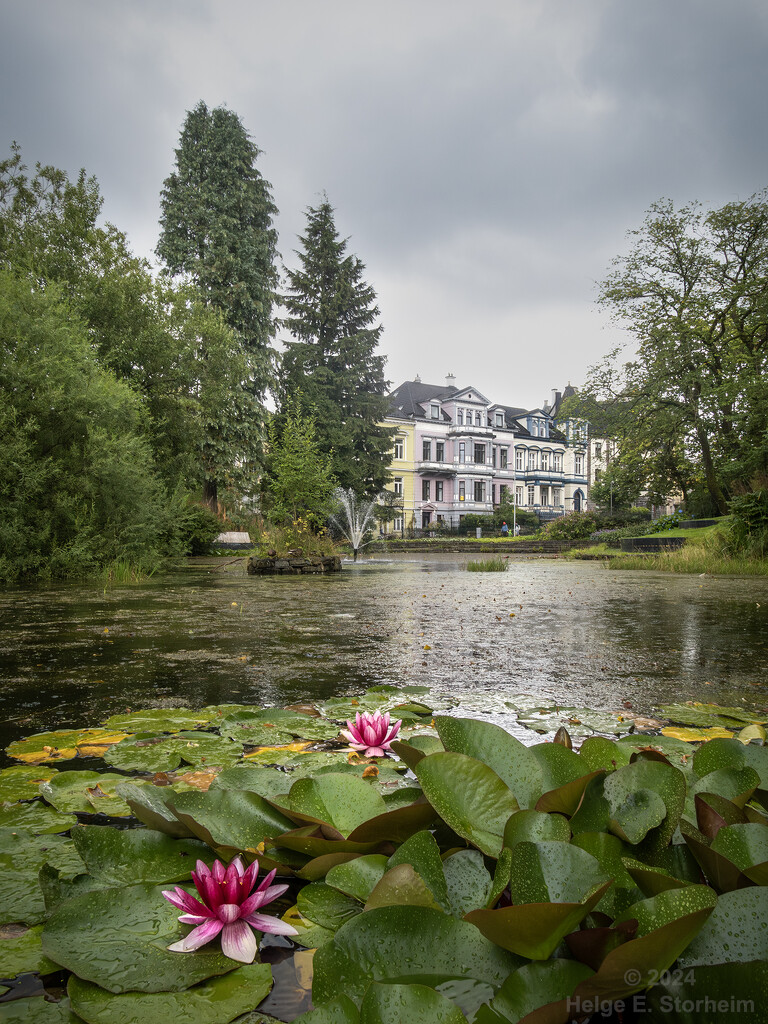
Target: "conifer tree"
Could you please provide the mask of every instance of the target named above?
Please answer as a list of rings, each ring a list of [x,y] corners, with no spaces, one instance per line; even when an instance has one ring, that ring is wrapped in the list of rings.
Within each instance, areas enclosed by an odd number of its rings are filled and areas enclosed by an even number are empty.
[[[347,240],[339,237],[334,220],[334,209],[326,199],[316,208],[307,209],[307,231],[300,238],[302,249],[295,252],[300,266],[294,270],[286,269],[288,289],[281,302],[289,315],[281,321],[293,337],[282,359],[279,379],[280,423],[292,397],[301,390],[305,407],[313,409],[320,448],[331,456],[334,474],[343,488],[350,488],[357,493],[372,495],[380,491],[386,482],[391,430],[381,425],[387,410],[387,382],[384,377],[385,356],[375,354],[382,331],[374,289],[364,279],[365,266],[357,256],[347,253]]]
[[[243,346],[247,371],[241,385],[247,393],[261,400],[272,381],[273,304],[277,279],[275,264],[277,236],[272,224],[276,211],[269,186],[255,166],[259,152],[236,113],[220,107],[209,110],[202,100],[186,117],[176,153],[176,167],[165,182],[161,197],[161,232],[156,251],[171,276],[182,275],[196,286],[204,302],[220,312]],[[215,509],[218,489],[215,475],[207,476],[203,496]],[[264,433],[264,410],[255,402],[252,412],[257,419],[255,435]],[[260,462],[261,452],[257,449],[240,453],[243,462]],[[220,466],[222,478],[233,470],[231,466]]]

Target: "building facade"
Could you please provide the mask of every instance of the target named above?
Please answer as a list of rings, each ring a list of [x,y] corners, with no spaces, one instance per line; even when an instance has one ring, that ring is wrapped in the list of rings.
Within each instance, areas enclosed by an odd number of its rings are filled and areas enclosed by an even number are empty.
[[[494,403],[472,386],[456,387],[454,378],[449,375],[444,386],[424,384],[419,379],[405,382],[391,393],[387,425],[395,428],[390,488],[403,497],[403,515],[388,525],[387,530],[398,533],[410,528],[424,529],[437,522],[456,528],[466,513],[491,514],[495,506],[507,500],[537,513],[542,520],[586,508],[588,495],[587,474],[588,437],[586,425],[579,421],[557,422],[550,404],[531,410]]]

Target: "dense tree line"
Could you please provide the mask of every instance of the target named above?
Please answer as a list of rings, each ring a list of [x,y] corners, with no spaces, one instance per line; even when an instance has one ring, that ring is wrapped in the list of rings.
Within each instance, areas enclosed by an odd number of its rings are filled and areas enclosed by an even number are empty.
[[[39,165],[31,172],[16,145],[0,164],[0,428],[6,460],[0,484],[0,579],[89,573],[121,561],[140,569],[188,549],[192,534],[215,532],[222,508],[251,508],[258,492],[278,519],[299,512],[290,487],[313,495],[316,522],[320,513],[316,498],[338,481],[370,493],[382,486],[386,473],[387,432],[377,426],[385,411],[383,358],[375,353],[381,330],[373,289],[362,280],[363,265],[337,236],[329,203],[310,211],[301,271],[287,271],[286,326],[294,340],[282,360],[274,345],[279,284],[272,190],[256,166],[259,153],[236,114],[200,103],[185,117],[173,170],[163,185],[157,254],[164,264],[159,275],[132,253],[121,230],[100,220],[102,199],[97,182],[82,171],[75,181],[54,167]],[[265,411],[267,393],[277,396],[277,416]]]

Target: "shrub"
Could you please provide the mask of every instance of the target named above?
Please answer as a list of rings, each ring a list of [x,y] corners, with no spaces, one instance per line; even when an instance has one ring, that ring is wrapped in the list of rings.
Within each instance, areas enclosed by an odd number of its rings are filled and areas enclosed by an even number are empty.
[[[181,511],[178,522],[179,538],[185,554],[194,555],[202,555],[210,552],[214,540],[222,530],[222,524],[218,517],[208,506],[192,501],[188,501]]]
[[[595,530],[598,524],[597,516],[591,512],[572,512],[549,522],[542,529],[542,534],[546,539],[559,540],[575,540],[588,538]]]
[[[660,533],[677,528],[681,522],[689,518],[688,514],[680,510],[670,515],[660,517],[648,526],[648,533]]]

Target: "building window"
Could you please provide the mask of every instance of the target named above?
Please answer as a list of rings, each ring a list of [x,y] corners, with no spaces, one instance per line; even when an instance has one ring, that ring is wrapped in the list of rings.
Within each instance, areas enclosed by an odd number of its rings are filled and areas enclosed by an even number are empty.
[[[435,486],[435,500],[441,502],[444,500],[444,485],[443,481],[436,481]]]
[[[534,505],[535,501],[535,487],[532,485],[528,485],[527,492],[528,490],[528,505],[530,506]]]
[[[398,515],[393,521],[393,532],[403,532],[403,517]]]
[[[541,456],[541,470],[549,470],[549,459],[550,453],[542,451]]]
[[[495,418],[495,422],[497,427],[504,427],[504,415],[502,411],[496,411]]]
[[[524,450],[516,450],[515,457],[515,463],[516,471],[523,471],[524,467]]]
[[[485,481],[474,481],[474,498],[475,502],[485,502]]]
[[[552,487],[552,501],[554,506],[561,506],[561,490],[557,487]]]
[[[524,492],[522,486],[515,488],[515,505],[523,505],[523,496]]]
[[[562,454],[558,453],[553,453],[553,471],[558,472],[562,472],[563,467],[562,460]]]
[[[462,426],[464,422],[464,414],[463,409],[457,409],[457,423]]]
[[[499,448],[499,466],[501,470],[507,469],[508,465],[508,448]]]
[[[422,500],[426,501],[430,500],[430,480],[422,480]]]
[[[395,495],[403,496],[403,477],[394,477],[393,482],[393,488]]]
[[[394,458],[397,460],[404,460],[405,456],[405,440],[402,438],[397,438],[394,443]]]
[[[594,450],[594,455],[596,459],[602,459],[602,443],[595,443]]]
[[[537,469],[538,465],[538,451],[528,451],[528,470],[533,470]]]
[[[475,425],[477,426],[481,426],[482,424],[482,420],[480,412],[475,412]]]
[[[466,461],[466,442],[459,442],[459,463],[464,464]]]
[[[474,444],[474,462],[477,464],[484,464],[486,455],[485,444]]]
[[[445,442],[436,442],[436,462],[445,462]]]
[[[534,437],[538,436],[538,424],[535,420],[531,422],[531,433]]]
[[[439,419],[440,415],[440,408],[439,404],[431,404],[431,419]]]
[[[466,486],[465,481],[461,480],[459,483],[459,500],[464,502],[466,495]]]
[[[578,477],[583,475],[584,461],[583,455],[575,455],[575,473]]]
[[[431,461],[431,440],[423,440],[423,448],[422,457],[423,461]]]
[[[548,425],[547,421],[543,420],[540,423],[540,437],[548,437]]]
[[[546,486],[542,486],[540,489],[540,502],[543,507],[549,504],[549,488]]]
[[[600,468],[596,468],[594,472],[594,478],[595,482],[597,482],[601,479],[602,475],[602,471]]]
[[[507,493],[508,488],[506,484],[501,484],[499,488],[499,499],[500,503],[504,503]]]

